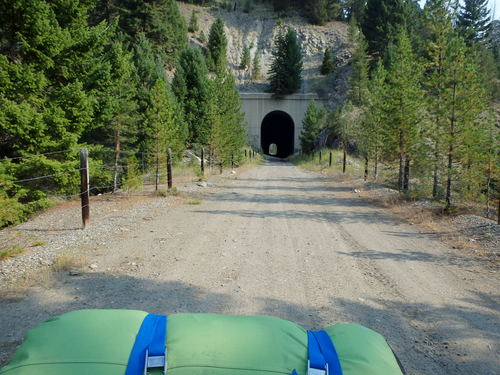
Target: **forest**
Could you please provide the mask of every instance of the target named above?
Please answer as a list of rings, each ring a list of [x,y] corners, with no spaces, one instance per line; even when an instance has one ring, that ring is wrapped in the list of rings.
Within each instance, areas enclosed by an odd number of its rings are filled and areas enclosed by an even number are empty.
[[[175,158],[180,159],[187,146],[196,150],[204,146],[218,163],[226,164],[239,157],[246,140],[238,92],[228,68],[225,53],[227,44],[222,21],[217,19],[211,30],[205,52],[187,45],[188,26],[174,0],[139,1],[79,0],[7,0],[0,3],[0,213],[0,227],[22,221],[31,213],[51,205],[51,196],[73,196],[79,192],[78,149],[84,147],[90,149],[92,185],[117,189],[117,181],[137,178],[139,167],[143,169],[166,157],[167,148],[171,148]]]
[[[223,21],[218,17],[200,49],[188,45],[188,32],[197,30],[196,13],[188,20],[183,19],[176,0],[7,0],[0,3],[0,219],[0,227],[21,222],[33,212],[50,206],[53,196],[71,197],[78,194],[79,178],[78,150],[83,147],[90,149],[92,186],[108,187],[93,193],[115,190],[119,184],[136,179],[138,174],[166,157],[167,149],[172,149],[175,159],[180,159],[187,148],[198,150],[205,146],[210,158],[226,165],[241,157],[246,137],[238,91],[226,59],[227,43]],[[266,0],[226,1],[216,3],[228,12],[239,6],[249,12],[254,2],[271,2],[279,22],[291,12],[299,12],[312,23],[320,25],[332,20],[350,23],[349,42],[352,49],[350,87],[346,103],[330,113],[311,104],[304,125],[301,150],[308,153],[318,149],[318,136],[326,128],[334,134],[345,151],[355,149],[376,179],[381,163],[393,167],[398,189],[409,193],[416,178],[425,191],[421,194],[444,201],[447,212],[452,209],[454,196],[489,204],[497,198],[499,187],[499,163],[498,88],[500,52],[499,21],[492,21],[486,0],[466,0],[461,6],[450,0],[428,0],[423,8],[414,0]],[[288,28],[275,41],[274,62],[269,72],[270,88],[277,97],[295,92],[300,86],[301,58],[295,30]],[[335,56],[327,48],[321,74],[335,74]],[[258,53],[253,63],[243,50],[241,66],[252,66],[252,76],[260,75]],[[203,6],[214,6],[214,0],[186,0]],[[280,51],[280,46],[289,51],[288,56]]]
[[[377,179],[381,163],[388,167],[397,188],[405,194],[444,202],[444,212],[452,212],[458,202],[473,202],[485,204],[487,216],[499,197],[500,160],[499,155],[499,56],[498,21],[492,22],[486,0],[466,0],[462,6],[447,0],[428,0],[422,10],[416,3],[393,0],[368,0],[366,6],[343,12],[349,23],[349,41],[353,50],[348,98],[343,105],[330,113],[312,103],[307,113],[301,138],[302,150],[311,153],[318,149],[318,136],[326,129],[334,135],[345,155],[353,150],[364,159],[365,181],[369,176]],[[330,75],[331,56],[325,52],[323,68]]]

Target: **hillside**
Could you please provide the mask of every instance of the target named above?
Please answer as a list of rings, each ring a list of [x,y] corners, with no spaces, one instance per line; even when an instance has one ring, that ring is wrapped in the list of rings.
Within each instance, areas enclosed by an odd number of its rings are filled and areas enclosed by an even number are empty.
[[[293,27],[297,32],[303,53],[304,59],[304,66],[302,92],[316,92],[322,95],[327,95],[334,102],[341,102],[347,89],[346,80],[349,73],[348,63],[351,55],[347,43],[347,36],[348,24],[334,21],[322,26],[312,25],[299,15],[291,12],[288,17],[282,18],[266,4],[259,4],[249,13],[244,13],[242,8],[238,8],[234,11],[227,11],[213,7],[203,7],[179,2],[181,12],[186,20],[190,19],[193,9],[197,13],[199,32],[189,34],[189,39],[192,44],[202,46],[199,37],[201,30],[208,38],[210,27],[217,17],[221,17],[224,22],[226,34],[228,41],[228,59],[241,92],[257,92],[266,91],[267,83],[266,77],[272,60],[273,41],[280,29],[281,25]],[[262,78],[252,83],[249,69],[244,70],[239,68],[243,49],[245,45],[250,47],[252,61],[256,53],[260,53]],[[325,77],[319,74],[325,48],[331,48],[336,59],[337,69],[331,76]]]

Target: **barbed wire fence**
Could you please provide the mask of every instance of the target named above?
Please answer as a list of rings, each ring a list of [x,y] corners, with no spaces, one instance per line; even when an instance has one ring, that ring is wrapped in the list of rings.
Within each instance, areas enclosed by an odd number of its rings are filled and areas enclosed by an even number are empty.
[[[63,198],[67,200],[73,200],[79,197],[81,201],[82,219],[83,229],[90,224],[90,196],[108,192],[114,193],[123,188],[130,189],[153,185],[156,193],[165,183],[168,189],[173,189],[173,170],[174,162],[171,149],[167,150],[166,154],[116,150],[109,148],[98,147],[94,148],[89,147],[50,152],[0,159],[0,163],[18,163],[27,161],[31,159],[52,157],[63,154],[74,153],[79,155],[79,166],[61,171],[15,180],[5,179],[3,182],[0,178],[0,188],[4,189],[16,186],[26,186],[44,181],[51,181],[62,176],[80,175],[79,192],[69,193],[59,193],[56,188],[48,193],[51,198]],[[203,178],[207,167],[213,171],[218,167],[221,174],[223,166],[209,152],[208,157],[205,148],[200,148],[198,157],[192,150],[188,152],[191,158],[195,158],[199,166],[199,176]],[[244,148],[245,159],[251,160],[258,157],[258,153],[252,148]],[[105,178],[100,177],[101,172],[108,173]],[[235,166],[233,158],[231,158],[231,169]],[[79,190],[75,185],[72,190]],[[78,176],[74,176],[75,182]],[[91,157],[89,159],[89,148]]]

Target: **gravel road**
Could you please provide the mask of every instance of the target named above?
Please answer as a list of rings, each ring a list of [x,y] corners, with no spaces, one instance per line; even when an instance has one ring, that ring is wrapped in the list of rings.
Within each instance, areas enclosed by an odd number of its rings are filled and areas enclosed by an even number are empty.
[[[86,308],[116,308],[139,309],[154,313],[201,312],[232,314],[268,314],[294,321],[309,329],[318,329],[331,324],[349,322],[360,323],[378,331],[386,337],[410,374],[497,374],[500,367],[500,301],[498,273],[481,262],[446,246],[430,234],[420,232],[416,226],[403,224],[382,208],[372,207],[358,197],[348,186],[282,162],[267,161],[263,166],[246,171],[232,180],[226,180],[203,197],[200,204],[147,205],[148,209],[133,209],[135,214],[120,221],[120,228],[91,245],[79,245],[89,263],[78,277],[57,273],[49,283],[30,287],[21,294],[1,293],[0,298],[0,365],[8,360],[25,332],[51,316],[70,310]]]

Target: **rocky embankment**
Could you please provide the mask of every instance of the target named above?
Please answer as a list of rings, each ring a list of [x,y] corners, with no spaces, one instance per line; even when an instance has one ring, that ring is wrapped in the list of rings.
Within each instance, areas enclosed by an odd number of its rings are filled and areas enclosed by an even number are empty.
[[[261,92],[267,90],[267,74],[272,61],[273,42],[282,27],[292,26],[296,31],[302,48],[304,65],[302,92],[315,92],[330,99],[331,106],[343,102],[347,88],[347,80],[350,70],[348,65],[351,55],[347,41],[348,25],[341,22],[330,22],[323,26],[312,25],[297,14],[290,13],[290,16],[282,18],[267,5],[259,4],[249,13],[245,13],[242,8],[235,11],[228,11],[212,7],[202,7],[180,2],[180,7],[183,15],[188,22],[194,9],[197,15],[199,31],[190,34],[190,43],[203,47],[199,38],[202,31],[208,39],[210,27],[217,17],[221,17],[225,24],[225,29],[228,42],[228,59],[241,92]],[[250,69],[240,69],[243,46],[249,46],[252,60],[257,53],[260,57],[261,78],[252,82]],[[326,77],[319,74],[324,52],[328,47],[332,50],[337,67],[334,73]]]

